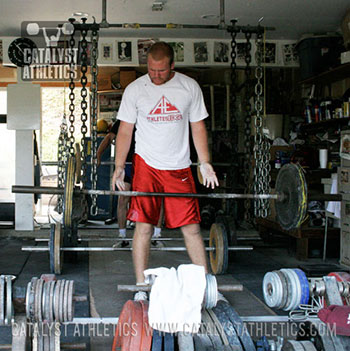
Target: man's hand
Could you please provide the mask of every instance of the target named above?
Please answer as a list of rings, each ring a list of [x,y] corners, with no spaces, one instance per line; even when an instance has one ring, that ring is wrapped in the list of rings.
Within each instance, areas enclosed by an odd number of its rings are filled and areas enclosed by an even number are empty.
[[[113,174],[112,181],[112,186],[113,192],[116,188],[117,185],[118,190],[123,191],[125,190],[125,184],[124,180],[125,174],[124,167],[118,166],[117,166]]]
[[[210,188],[214,189],[216,184],[217,187],[219,185],[218,180],[216,176],[216,174],[211,164],[207,162],[205,162],[200,164],[200,172],[202,176],[203,180],[203,185],[207,187],[207,188],[212,187]]]

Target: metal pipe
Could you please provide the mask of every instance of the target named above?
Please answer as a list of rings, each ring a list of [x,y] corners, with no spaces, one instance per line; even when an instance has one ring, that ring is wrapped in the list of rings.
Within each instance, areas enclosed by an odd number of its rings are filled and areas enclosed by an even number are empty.
[[[99,252],[120,251],[132,251],[131,247],[120,248],[114,247],[63,247],[59,250],[63,251],[76,252]],[[187,247],[151,247],[150,250],[153,251],[159,251],[180,252],[187,251]],[[23,246],[21,251],[38,252],[45,252],[49,251],[49,247],[43,246],[42,247],[38,246]],[[253,246],[235,246],[233,247],[228,247],[227,250],[230,251],[249,251],[253,250]],[[216,247],[206,247],[205,250],[208,251],[216,251]]]
[[[152,285],[117,285],[117,291],[120,292],[133,292],[142,291],[147,292],[151,291]],[[217,289],[221,291],[228,292],[239,291],[243,291],[243,285],[239,284],[225,284],[223,285],[218,285]]]
[[[75,190],[74,193],[79,194],[113,195],[124,196],[147,196],[170,197],[178,197],[182,198],[184,197],[205,198],[228,199],[273,199],[283,201],[284,197],[282,194],[245,194],[223,193],[211,193],[207,194],[189,193],[151,193],[147,192],[127,191],[96,190],[86,190],[82,189],[80,190]],[[64,189],[56,187],[46,187],[24,186],[16,185],[12,187],[12,193],[43,194],[64,194]]]
[[[226,29],[225,18],[225,0],[220,0],[220,18],[219,29]]]

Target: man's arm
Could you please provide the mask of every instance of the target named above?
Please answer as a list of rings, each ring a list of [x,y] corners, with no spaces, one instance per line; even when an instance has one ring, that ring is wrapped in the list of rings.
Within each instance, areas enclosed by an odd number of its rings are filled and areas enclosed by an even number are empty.
[[[202,121],[194,122],[189,123],[191,126],[192,136],[200,164],[200,171],[202,175],[203,179],[203,185],[208,187],[211,186],[214,190],[215,185],[219,186],[218,180],[214,171],[210,163],[210,159],[208,147],[208,140],[207,133],[205,125],[204,120],[200,120]]]
[[[114,133],[110,132],[109,132],[100,144],[97,151],[97,166],[99,166],[101,162],[101,159],[102,155],[104,152],[111,144],[116,135]]]
[[[124,171],[126,159],[131,145],[132,137],[134,126],[134,124],[121,121],[116,139],[116,148],[115,165],[115,169],[112,180],[112,187],[114,191],[116,184],[119,190],[125,190],[125,186],[124,179],[125,171]]]

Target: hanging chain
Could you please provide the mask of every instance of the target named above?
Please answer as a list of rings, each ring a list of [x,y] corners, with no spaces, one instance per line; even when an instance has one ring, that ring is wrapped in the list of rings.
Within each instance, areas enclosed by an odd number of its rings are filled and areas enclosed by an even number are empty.
[[[70,155],[74,155],[74,150],[75,140],[74,135],[75,129],[74,125],[75,119],[74,113],[75,107],[75,102],[74,104],[75,96],[74,90],[75,88],[75,84],[74,80],[75,76],[75,59],[74,55],[75,39],[74,37],[75,33],[75,29],[71,35],[71,36],[69,44],[70,46],[71,52],[70,69],[69,74],[70,80],[69,87],[70,91],[69,98],[70,102],[69,107],[70,114],[69,115],[69,123],[70,121],[69,130],[69,153]],[[74,21],[74,19],[73,18],[71,21],[72,25]]]
[[[69,151],[67,125],[66,115],[64,112],[60,127],[60,132],[58,140],[58,166],[57,175],[58,173],[57,181],[59,188],[63,188],[65,180],[65,170],[67,162]],[[57,207],[57,212],[62,214],[63,208],[63,196],[59,194],[58,198]]]
[[[90,112],[91,124],[90,122],[91,138],[91,189],[97,190],[97,123],[98,95],[97,97],[98,84],[97,80],[98,70],[97,62],[98,56],[98,31],[93,28],[91,38],[92,45],[91,66],[91,89],[90,93],[91,99]],[[91,215],[95,217],[98,213],[97,200],[97,194],[91,195],[92,203],[90,210]]]
[[[251,128],[251,114],[252,110],[250,102],[250,96],[251,98],[250,89],[250,81],[251,69],[250,65],[251,61],[251,43],[250,41],[252,33],[248,31],[245,31],[246,44],[245,61],[246,64],[245,69],[245,110],[246,114],[245,116],[244,139],[244,150],[245,154],[244,165],[244,175],[245,189],[246,193],[250,193],[250,180],[251,158],[250,144]],[[245,199],[245,220],[249,223],[251,223],[250,204],[250,199]]]
[[[231,97],[230,95],[231,101],[231,126],[230,128],[232,132],[232,145],[238,145],[237,124],[236,112],[237,92],[237,74],[236,70],[237,66],[236,60],[237,54],[237,40],[236,42],[237,31],[233,30],[231,32]],[[236,20],[231,20],[233,26],[234,28]]]
[[[81,142],[81,167],[82,175],[81,173],[82,186],[83,190],[86,186],[87,177],[86,173],[87,169],[86,158],[87,149],[86,140],[86,136],[88,128],[86,123],[88,119],[88,115],[86,112],[88,105],[87,99],[88,91],[86,87],[88,79],[86,74],[88,69],[87,62],[88,64],[87,49],[88,43],[86,39],[87,33],[88,31],[85,29],[81,29],[81,43],[80,41],[81,49],[81,86],[82,84],[81,93],[82,98],[81,103],[81,111],[82,109],[81,118],[81,131],[82,135]],[[83,24],[86,22],[86,18],[82,18]]]
[[[271,189],[270,185],[271,181],[271,169],[270,160],[271,156],[270,151],[270,144],[268,138],[265,136],[263,136],[262,143],[262,193],[269,194],[271,193]],[[266,198],[262,203],[262,212],[261,216],[264,218],[268,217],[270,202]],[[261,57],[264,58],[265,54],[263,49],[263,45],[261,42]],[[263,102],[266,103],[266,94]],[[264,110],[264,118],[266,118],[265,109]],[[265,39],[264,42],[265,44]]]
[[[262,56],[262,34],[257,32],[256,43],[256,49],[257,47],[256,57],[257,65],[255,71],[256,84],[255,85],[255,101],[254,105],[256,114],[255,123],[254,152],[255,165],[254,172],[254,194],[262,194],[263,192],[263,141],[264,137],[263,132],[263,117],[262,113],[263,107],[262,96],[263,92],[262,77],[263,79]],[[264,202],[269,201],[266,199],[256,199],[254,202],[254,212],[255,218],[259,217],[263,217]]]

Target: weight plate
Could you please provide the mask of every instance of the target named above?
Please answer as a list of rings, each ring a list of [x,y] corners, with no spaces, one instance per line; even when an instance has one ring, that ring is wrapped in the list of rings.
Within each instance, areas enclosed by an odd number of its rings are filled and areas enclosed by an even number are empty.
[[[298,341],[293,340],[289,340],[283,345],[282,350],[283,351],[304,351],[303,345]]]
[[[167,333],[164,333],[163,340],[164,346],[164,350],[170,351],[174,351],[175,345],[174,334],[165,332]]]
[[[0,275],[0,325],[3,325],[5,322],[5,279],[3,275]]]
[[[136,301],[128,300],[124,305],[120,314],[113,341],[112,350],[113,351],[119,350],[124,351],[128,351],[132,349],[130,347],[133,331],[132,327],[134,311],[140,304]]]
[[[64,293],[63,310],[63,316],[64,322],[68,321],[68,309],[69,291],[70,281],[66,280],[65,282],[64,289]]]
[[[287,297],[287,302],[284,308],[285,311],[287,311],[291,310],[292,305],[293,307],[295,295],[293,293],[293,284],[291,278],[288,273],[286,269],[281,269],[280,272],[286,277],[287,285],[288,296]]]
[[[75,291],[74,286],[74,281],[72,280],[70,281],[69,282],[69,290],[68,307],[68,321],[72,321],[74,317],[74,310],[75,304],[73,300],[73,296]]]
[[[206,283],[205,296],[205,300],[204,307],[210,309],[208,308],[212,308],[216,305],[218,298],[217,282],[215,276],[211,274],[207,273],[209,274],[206,274]]]
[[[202,314],[201,316],[202,322],[206,330],[206,333],[210,339],[214,347],[215,348],[221,346],[223,346],[223,343],[221,339],[214,323],[209,315],[207,308],[202,310]]]
[[[256,351],[256,349],[250,335],[245,327],[243,322],[238,314],[230,304],[224,301],[218,301],[217,306],[216,306],[218,310],[225,313],[235,329],[236,332],[243,347],[244,351]]]
[[[216,217],[215,222],[224,224],[226,230],[228,242],[228,246],[236,246],[237,244],[237,234],[235,222],[234,218],[230,216],[226,215],[220,215]],[[233,251],[228,254],[232,254],[235,252]]]
[[[193,338],[196,351],[203,351],[212,350],[214,347],[208,335],[204,334],[196,333],[198,334],[194,334]]]
[[[194,347],[194,343],[192,335],[188,333],[185,333],[179,332],[177,336],[178,346],[178,350],[181,351],[195,351]]]
[[[151,330],[152,330],[149,324],[148,315],[148,310],[149,306],[148,301],[140,301],[142,308],[143,323],[141,345],[140,350],[149,350],[151,349],[152,341],[152,334]]]
[[[41,310],[42,302],[42,290],[44,281],[42,279],[38,279],[35,286],[35,296],[34,313],[35,321],[37,322],[42,321],[42,308]]]
[[[229,345],[236,347],[237,350],[243,351],[243,348],[235,329],[232,323],[227,315],[221,307],[220,300],[218,303],[212,310],[215,314],[223,329],[227,338]]]
[[[303,347],[305,351],[317,351],[314,345],[311,341],[305,340],[304,341],[300,341],[300,343]]]
[[[75,179],[75,170],[76,166],[75,161],[75,157],[71,156],[70,155],[67,162],[64,192],[63,211],[64,212],[63,219],[64,226],[67,228],[71,228],[72,226],[72,220],[73,202],[73,198]]]
[[[49,321],[49,317],[50,299],[50,290],[49,292],[50,287],[49,282],[45,282],[44,285],[43,290],[42,309],[43,319],[46,323],[47,322]]]
[[[141,348],[142,337],[143,331],[143,309],[141,304],[140,301],[134,301],[133,304],[133,309],[131,310],[132,316],[132,328],[130,346],[129,350],[140,350]]]
[[[75,145],[75,152],[76,170],[76,183],[80,183],[81,179],[81,170],[82,166],[81,155],[80,145],[81,144],[77,143]]]
[[[12,293],[12,277],[7,275],[6,277],[5,275],[6,287],[6,312],[5,323],[6,325],[10,325],[12,321],[13,315]]]
[[[282,309],[286,306],[288,295],[288,287],[287,280],[285,276],[282,272],[279,271],[275,271],[278,276],[279,276],[282,286],[282,297],[281,304],[276,308]]]
[[[212,309],[207,309],[208,314],[213,322],[219,335],[224,346],[228,346],[229,344],[229,342],[222,326],[220,322]]]
[[[306,304],[309,302],[310,292],[309,283],[307,278],[304,272],[300,269],[296,268],[294,270],[298,276],[299,282],[300,280],[301,292],[301,297],[300,304]]]
[[[276,214],[277,220],[281,227],[286,230],[291,230],[299,227],[304,220],[307,209],[307,187],[303,170],[300,166],[290,163],[283,166],[278,173],[275,188],[277,194],[284,196],[283,201],[276,201],[275,204]]]
[[[163,337],[162,332],[161,332],[157,330],[153,330],[152,345],[152,351],[162,351],[163,349]],[[113,349],[112,349],[113,351],[115,350]]]
[[[283,290],[282,282],[277,272],[273,271],[274,272],[269,272],[264,275],[263,282],[263,293],[265,302],[269,307],[273,308],[277,308],[282,304],[283,296]]]
[[[63,245],[63,238],[61,224],[57,222],[54,235],[54,273],[60,275],[62,270],[63,264],[64,253],[61,249]]]
[[[60,287],[63,281],[59,280],[57,282],[56,280],[54,295],[54,317],[55,321],[59,322],[59,302],[60,304],[59,297]]]
[[[330,335],[331,333],[327,330],[327,326],[324,323],[315,321],[310,324],[309,325],[310,333],[309,333],[315,340],[315,344],[319,346],[315,348],[322,350],[327,351],[340,351],[335,348],[335,347],[332,339]],[[304,331],[303,332],[305,335]]]
[[[211,227],[210,232],[209,243],[209,247],[214,247],[215,251],[209,251],[210,263],[213,274],[222,274],[226,272],[228,264],[228,251],[227,238],[224,226],[220,223],[214,223]]]
[[[54,253],[55,255],[54,248],[55,232],[56,224],[52,223],[50,226],[50,231],[49,250],[49,256],[50,272],[53,274],[55,274],[55,263],[54,265],[55,260]]]
[[[48,319],[49,323],[53,323],[54,321],[54,296],[56,281],[50,281],[49,284],[49,298],[48,315]]]
[[[63,311],[64,307],[64,291],[66,280],[62,280],[62,282],[60,286],[59,297],[59,319],[62,324],[64,321]]]

